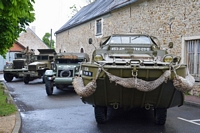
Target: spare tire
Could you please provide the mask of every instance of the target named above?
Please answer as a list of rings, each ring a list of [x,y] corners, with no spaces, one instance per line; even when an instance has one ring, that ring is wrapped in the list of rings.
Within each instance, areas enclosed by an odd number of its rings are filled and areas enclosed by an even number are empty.
[[[69,70],[64,70],[60,72],[60,77],[70,77],[71,75],[71,71]]]

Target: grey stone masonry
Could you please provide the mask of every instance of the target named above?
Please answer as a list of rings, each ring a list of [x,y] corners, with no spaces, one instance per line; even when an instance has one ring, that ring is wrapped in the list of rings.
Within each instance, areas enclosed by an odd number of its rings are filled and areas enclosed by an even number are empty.
[[[88,44],[88,39],[92,38],[95,46],[99,47],[100,42],[103,38],[112,34],[123,33],[142,33],[151,35],[156,37],[160,40],[161,48],[167,48],[169,42],[173,42],[175,47],[169,52],[182,57],[182,63],[186,63],[187,56],[185,52],[186,46],[186,41],[191,40],[200,40],[200,0],[138,0],[137,2],[119,9],[113,11],[108,14],[104,15],[100,17],[85,23],[70,29],[56,35],[56,51],[62,50],[68,52],[80,52],[81,47],[87,53],[91,56],[93,51],[95,48],[91,45]],[[195,85],[193,90],[189,92],[191,95],[200,96],[200,84],[197,82]],[[96,21],[100,19],[102,20],[102,35],[96,35]]]
[[[90,21],[83,24],[70,29],[56,35],[56,51],[62,50],[68,52],[80,52],[80,49],[83,48],[85,52],[91,56],[94,47],[88,45],[88,39],[92,37],[94,43],[98,48],[100,42],[102,38],[114,33],[143,33],[158,37],[162,45],[160,46],[166,49],[169,42],[174,42],[174,47],[171,51],[171,53],[182,56],[180,55],[183,51],[182,41],[183,37],[187,37],[196,36],[200,38],[200,0],[140,0],[137,2],[119,9],[98,18]],[[103,26],[102,27],[102,34],[97,36],[95,33],[96,31],[96,20],[102,19]]]

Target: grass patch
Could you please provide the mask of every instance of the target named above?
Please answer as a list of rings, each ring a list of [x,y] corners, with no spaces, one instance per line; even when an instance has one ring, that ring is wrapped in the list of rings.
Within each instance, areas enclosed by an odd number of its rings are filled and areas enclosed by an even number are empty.
[[[188,92],[183,93],[186,95],[192,95]]]
[[[4,95],[4,91],[2,86],[4,85],[0,84],[0,116],[7,116],[16,112],[16,106],[14,104],[10,104],[6,102],[6,100],[8,96],[6,95]]]

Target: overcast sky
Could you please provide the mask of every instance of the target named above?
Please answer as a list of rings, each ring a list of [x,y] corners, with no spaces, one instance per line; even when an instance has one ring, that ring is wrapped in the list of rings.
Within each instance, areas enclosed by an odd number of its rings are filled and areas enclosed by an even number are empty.
[[[42,38],[46,32],[49,32],[50,34],[51,28],[53,34],[60,28],[71,18],[72,14],[72,10],[69,8],[75,4],[78,7],[82,7],[86,5],[88,5],[87,4],[86,0],[35,0],[34,8],[35,10],[35,21],[32,23],[31,23],[29,27],[32,29],[33,25],[35,27],[35,31],[38,36],[42,39]],[[55,40],[55,37],[52,38]]]

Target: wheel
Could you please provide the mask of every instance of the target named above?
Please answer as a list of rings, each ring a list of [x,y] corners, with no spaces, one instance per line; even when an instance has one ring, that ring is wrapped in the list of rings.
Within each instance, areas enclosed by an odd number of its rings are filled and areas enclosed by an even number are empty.
[[[98,124],[102,124],[106,122],[107,118],[107,107],[101,106],[96,106],[95,105],[94,110],[96,121]]]
[[[166,121],[167,113],[167,109],[165,108],[156,108],[158,109],[154,109],[154,113],[155,117],[154,115],[155,121],[155,123],[158,125],[164,125]]]
[[[45,74],[43,74],[42,78],[42,82],[45,83]]]
[[[28,84],[30,80],[29,76],[27,76],[23,78],[24,83],[27,84]]]
[[[53,82],[48,80],[46,80],[45,85],[47,95],[52,95],[53,93]]]
[[[7,82],[11,82],[13,79],[13,75],[9,73],[4,73],[4,78]]]

